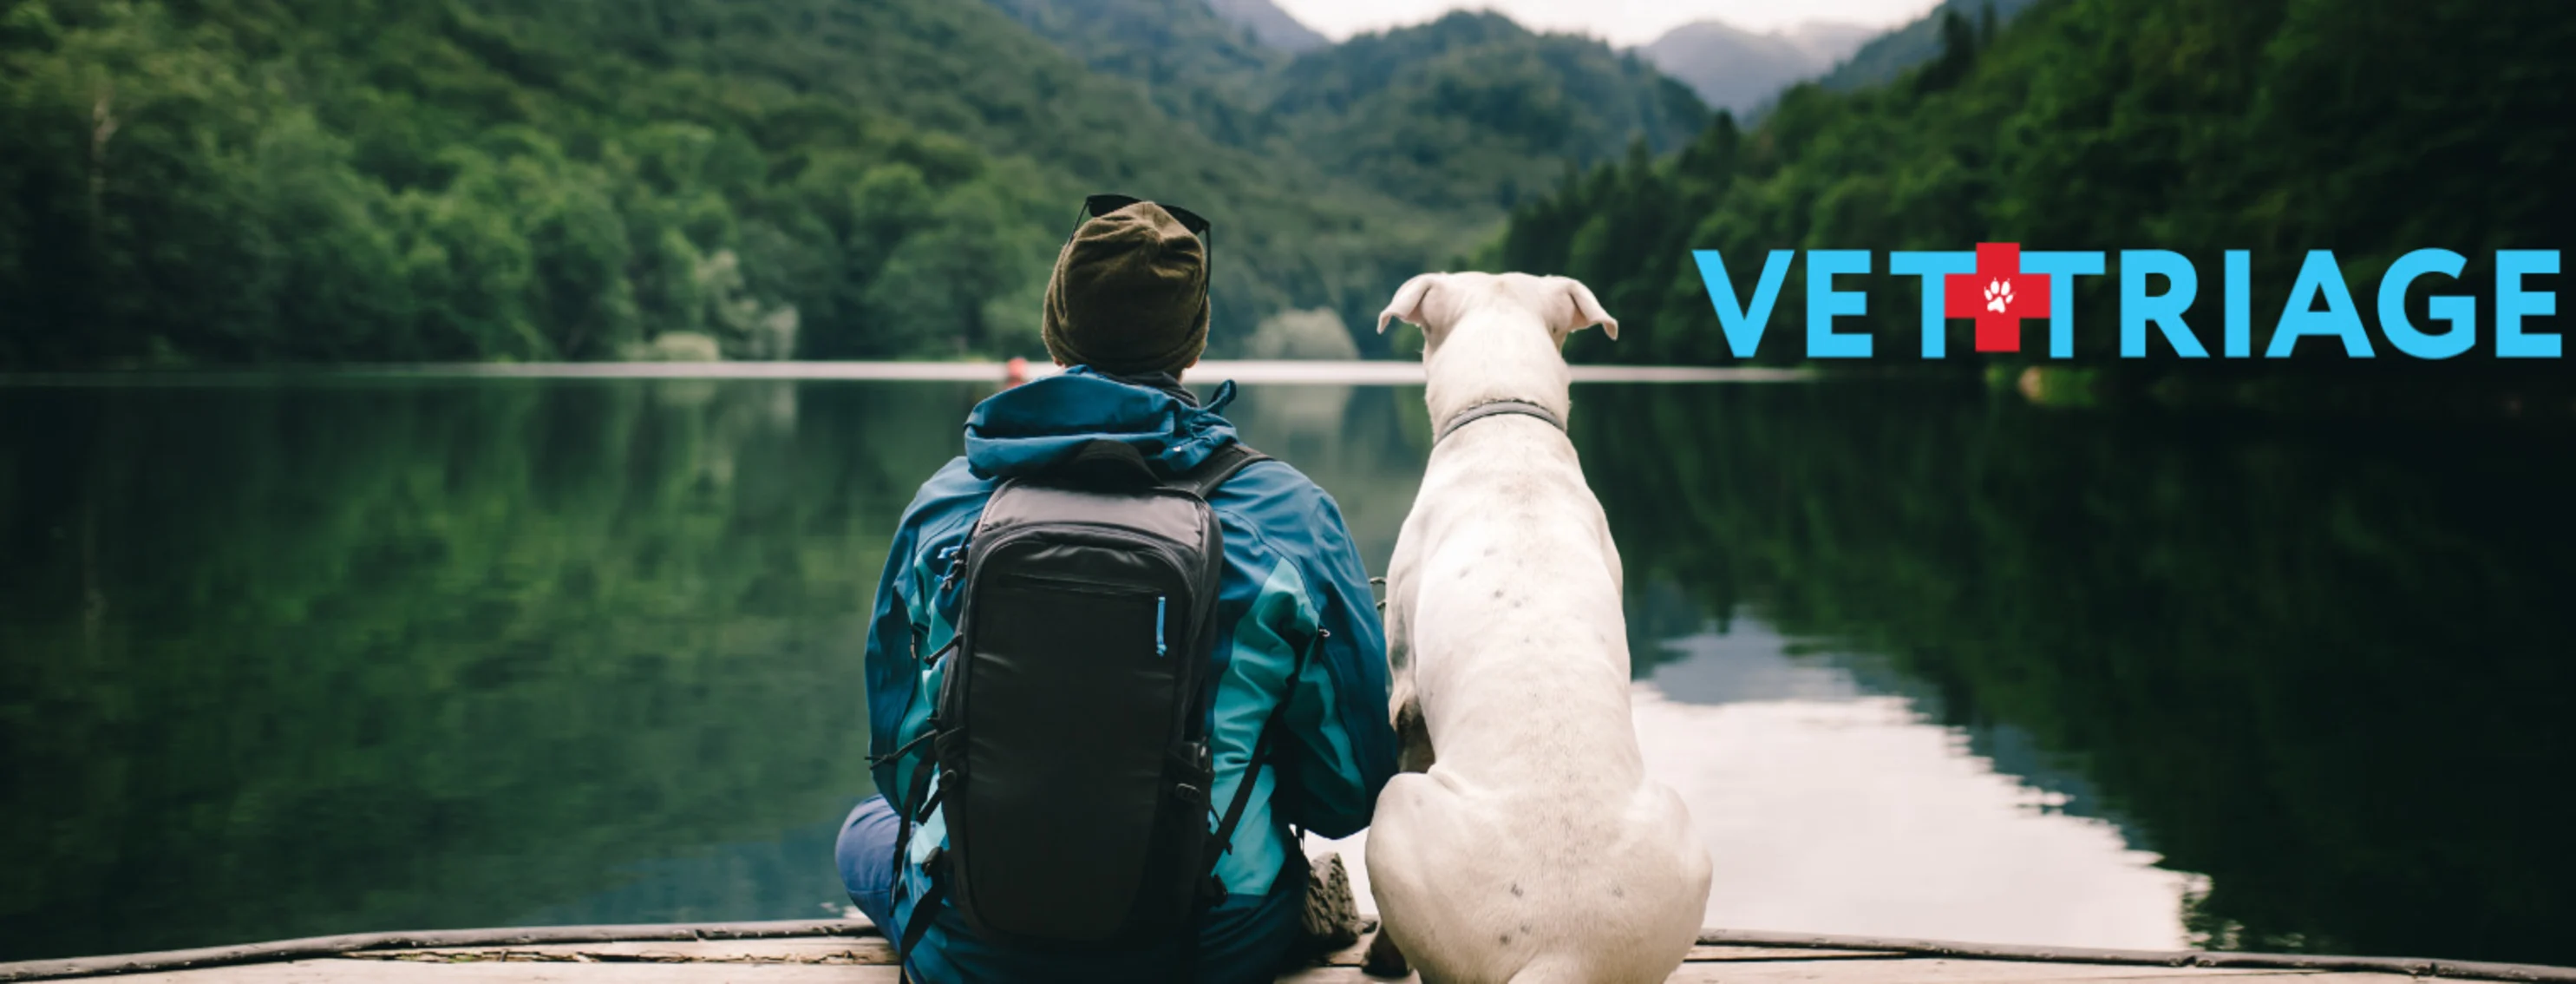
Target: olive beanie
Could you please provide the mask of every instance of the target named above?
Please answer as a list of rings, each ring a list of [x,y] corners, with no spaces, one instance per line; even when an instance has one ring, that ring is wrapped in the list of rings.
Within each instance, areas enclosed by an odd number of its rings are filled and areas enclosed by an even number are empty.
[[[1062,248],[1047,287],[1041,323],[1043,341],[1054,359],[1068,365],[1086,365],[1113,374],[1178,373],[1197,360],[1205,346],[1209,324],[1206,297],[1208,270],[1206,245],[1159,205],[1141,201],[1085,222]]]

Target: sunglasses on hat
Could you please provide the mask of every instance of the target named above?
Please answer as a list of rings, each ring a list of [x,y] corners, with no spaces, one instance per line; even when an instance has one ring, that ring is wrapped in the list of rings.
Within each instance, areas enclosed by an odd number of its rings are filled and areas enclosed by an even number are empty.
[[[1118,194],[1094,194],[1086,197],[1081,214],[1077,217],[1077,230],[1082,222],[1149,200]],[[1211,239],[1211,222],[1196,213],[1183,208],[1161,203],[1155,203],[1184,226],[1186,230],[1205,241]]]

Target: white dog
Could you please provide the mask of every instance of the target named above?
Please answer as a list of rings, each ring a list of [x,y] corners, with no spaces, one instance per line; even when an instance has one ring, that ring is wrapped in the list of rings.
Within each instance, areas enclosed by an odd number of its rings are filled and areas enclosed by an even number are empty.
[[[1650,982],[1668,978],[1694,943],[1708,897],[1711,863],[1677,794],[1645,777],[1631,719],[1619,556],[1562,423],[1569,409],[1570,374],[1559,349],[1570,333],[1597,323],[1615,340],[1618,326],[1584,285],[1568,278],[1462,273],[1418,275],[1400,288],[1378,325],[1400,318],[1425,329],[1428,407],[1437,435],[1414,507],[1402,529],[1389,574],[1386,615],[1395,707],[1407,770],[1384,787],[1364,854],[1383,929],[1371,954],[1371,972],[1401,974],[1407,957],[1426,982]]]

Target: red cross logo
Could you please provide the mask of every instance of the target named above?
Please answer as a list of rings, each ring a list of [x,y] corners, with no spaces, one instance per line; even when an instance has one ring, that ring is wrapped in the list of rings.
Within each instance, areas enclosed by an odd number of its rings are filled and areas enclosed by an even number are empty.
[[[2020,329],[2022,320],[2050,317],[2050,279],[2043,275],[2023,275],[2018,243],[1980,243],[1976,248],[1976,269],[1973,274],[1947,276],[1945,286],[1945,317],[1954,319],[1967,318],[1976,321],[1974,349],[1979,352],[2014,352],[2020,349]]]

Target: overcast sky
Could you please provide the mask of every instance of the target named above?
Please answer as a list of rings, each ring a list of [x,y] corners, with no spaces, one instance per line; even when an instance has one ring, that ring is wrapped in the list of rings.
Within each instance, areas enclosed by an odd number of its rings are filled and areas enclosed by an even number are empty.
[[[1910,21],[1933,7],[1936,0],[1272,0],[1311,27],[1338,41],[1358,32],[1425,22],[1452,8],[1493,8],[1535,29],[1589,33],[1623,46],[1647,43],[1676,25],[1703,19],[1716,19],[1744,28],[1766,31],[1810,20],[1838,20],[1888,28]]]

